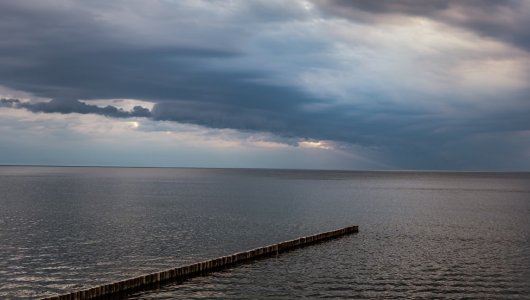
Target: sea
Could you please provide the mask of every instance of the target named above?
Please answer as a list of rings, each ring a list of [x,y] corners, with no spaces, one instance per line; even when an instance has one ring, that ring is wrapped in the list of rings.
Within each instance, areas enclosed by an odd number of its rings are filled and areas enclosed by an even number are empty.
[[[178,283],[170,283],[155,290],[135,292],[126,297],[130,299],[386,299],[407,298],[484,299],[530,299],[530,173],[378,171],[336,171],[243,169],[61,167],[1,166],[0,171],[0,299],[36,299],[107,283],[350,225],[359,225],[359,233]]]

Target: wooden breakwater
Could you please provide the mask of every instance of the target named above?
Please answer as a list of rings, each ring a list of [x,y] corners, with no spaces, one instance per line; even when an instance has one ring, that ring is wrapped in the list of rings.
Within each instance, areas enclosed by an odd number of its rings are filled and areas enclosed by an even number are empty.
[[[358,232],[358,226],[349,226],[343,228],[304,237],[246,251],[237,253],[184,266],[174,268],[137,277],[123,280],[65,294],[43,298],[43,300],[73,300],[109,298],[113,296],[123,295],[128,292],[156,287],[161,283],[175,281],[182,281],[193,277],[200,276],[213,271],[229,268],[237,264],[248,262],[255,259],[274,255],[328,240],[337,238],[346,235]]]

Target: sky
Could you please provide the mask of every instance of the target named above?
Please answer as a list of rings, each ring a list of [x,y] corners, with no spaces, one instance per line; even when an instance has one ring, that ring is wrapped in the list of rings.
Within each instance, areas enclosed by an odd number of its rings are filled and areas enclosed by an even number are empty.
[[[309,169],[530,171],[530,0],[395,0],[391,1],[347,0],[280,1],[276,0],[196,0],[192,1],[162,0],[23,0],[0,2],[0,164],[201,167],[284,168]]]

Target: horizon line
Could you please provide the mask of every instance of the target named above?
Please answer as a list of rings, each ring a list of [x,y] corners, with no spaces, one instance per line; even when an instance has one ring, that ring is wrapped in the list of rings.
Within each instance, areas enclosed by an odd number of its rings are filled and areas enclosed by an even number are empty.
[[[27,167],[74,168],[127,168],[134,169],[132,168],[143,169],[206,169],[229,170],[267,170],[290,171],[317,171],[340,172],[378,172],[382,173],[387,172],[401,172],[405,173],[407,172],[430,173],[530,173],[530,170],[525,171],[519,170],[465,170],[421,169],[313,169],[309,168],[305,169],[293,168],[256,167],[212,167],[190,166],[135,166],[113,165],[57,165],[49,164],[51,165],[43,164],[0,164],[0,167]]]

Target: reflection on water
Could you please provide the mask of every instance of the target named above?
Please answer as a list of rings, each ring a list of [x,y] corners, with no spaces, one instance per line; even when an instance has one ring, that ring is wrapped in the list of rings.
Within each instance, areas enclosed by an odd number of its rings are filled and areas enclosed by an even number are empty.
[[[356,235],[339,240],[299,250],[274,258],[262,260],[208,276],[194,279],[179,285],[173,284],[163,286],[160,290],[137,293],[129,298],[134,299],[187,299],[236,298],[240,299],[317,298],[361,299],[368,298],[444,298],[496,298],[500,299],[528,297],[529,283],[519,272],[524,272],[525,267],[517,264],[510,265],[505,264],[502,259],[491,259],[492,254],[485,253],[495,247],[476,251],[476,257],[471,259],[467,255],[461,255],[464,250],[458,246],[447,248],[442,241],[427,241],[433,244],[428,248],[415,242],[416,238],[405,238],[399,242],[380,243],[373,240],[371,244],[366,238]],[[435,251],[436,247],[445,247],[443,251]],[[387,249],[373,251],[375,247]]]
[[[530,174],[460,173],[279,171],[259,170],[0,167],[0,298],[35,298],[87,287],[280,241],[352,224],[360,224],[360,233],[354,236],[296,251],[271,259],[263,260],[177,285],[164,286],[162,290],[137,294],[131,298],[285,298],[302,297],[365,298],[425,297],[521,298],[530,296]]]

